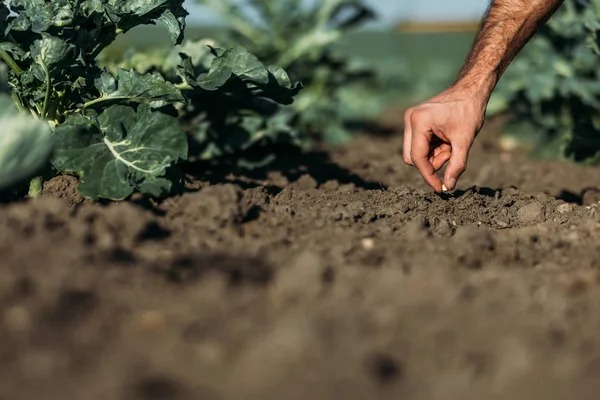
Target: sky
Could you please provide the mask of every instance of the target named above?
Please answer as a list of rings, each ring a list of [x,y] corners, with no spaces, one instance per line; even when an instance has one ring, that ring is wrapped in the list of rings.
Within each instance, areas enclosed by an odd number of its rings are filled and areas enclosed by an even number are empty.
[[[378,11],[381,23],[390,24],[402,20],[420,20],[424,21],[431,20],[435,21],[446,20],[478,20],[483,14],[490,0],[366,0],[372,7]],[[203,7],[198,5],[192,0],[187,0],[187,5],[191,14],[191,20],[195,22],[208,23],[217,23],[218,20],[215,15],[209,12]],[[276,0],[263,0],[266,1],[278,1]]]

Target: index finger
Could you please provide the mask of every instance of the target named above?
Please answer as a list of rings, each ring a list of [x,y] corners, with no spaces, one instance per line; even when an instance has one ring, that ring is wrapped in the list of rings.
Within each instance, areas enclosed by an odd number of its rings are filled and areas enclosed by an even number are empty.
[[[414,164],[427,184],[433,188],[438,193],[442,192],[442,181],[437,177],[435,169],[429,158],[431,141],[432,141],[433,133],[429,130],[423,127],[417,127],[413,126],[411,150],[411,157]]]

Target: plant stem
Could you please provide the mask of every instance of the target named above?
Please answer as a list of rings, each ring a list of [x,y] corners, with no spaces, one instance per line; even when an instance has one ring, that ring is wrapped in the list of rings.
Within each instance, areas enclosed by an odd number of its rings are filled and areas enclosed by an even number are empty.
[[[46,91],[42,110],[41,114],[41,118],[46,119],[47,117],[47,112],[49,100],[51,92],[51,86],[50,77],[48,69],[44,66],[44,69],[46,77]]]
[[[31,179],[30,182],[29,188],[28,197],[33,198],[37,198],[41,196],[42,195],[43,187],[43,180],[42,176],[38,176]]]
[[[104,97],[100,97],[96,99],[90,101],[84,104],[81,108],[77,110],[78,112],[84,110],[93,106],[100,103],[108,101],[114,101],[131,99],[132,101],[135,100],[130,97],[126,96],[120,96],[110,97],[106,96]]]
[[[8,53],[4,50],[0,50],[0,58],[18,75],[20,75],[23,71],[19,66]]]

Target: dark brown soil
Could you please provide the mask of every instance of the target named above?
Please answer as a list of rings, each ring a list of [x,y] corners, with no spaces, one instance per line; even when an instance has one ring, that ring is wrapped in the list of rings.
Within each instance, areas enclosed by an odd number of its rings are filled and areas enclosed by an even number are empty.
[[[597,399],[600,381],[600,169],[530,159],[500,150],[490,129],[483,134],[474,150],[470,168],[455,195],[439,196],[426,189],[415,171],[400,163],[401,138],[364,136],[329,154],[319,152],[288,158],[275,169],[244,174],[213,172],[188,184],[196,190],[160,203],[143,201],[101,205],[87,203],[73,193],[73,178],[61,178],[45,184],[46,195],[38,200],[0,206],[0,400],[58,399],[123,400],[251,399]]]

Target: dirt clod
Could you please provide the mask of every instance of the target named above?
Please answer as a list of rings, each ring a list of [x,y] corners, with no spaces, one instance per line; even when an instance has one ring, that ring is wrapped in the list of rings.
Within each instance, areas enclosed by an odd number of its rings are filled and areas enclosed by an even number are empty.
[[[534,223],[541,222],[544,216],[544,209],[543,205],[538,202],[533,202],[520,208],[517,212],[517,216],[520,222],[525,225],[529,225]]]

